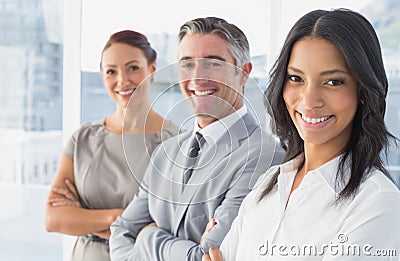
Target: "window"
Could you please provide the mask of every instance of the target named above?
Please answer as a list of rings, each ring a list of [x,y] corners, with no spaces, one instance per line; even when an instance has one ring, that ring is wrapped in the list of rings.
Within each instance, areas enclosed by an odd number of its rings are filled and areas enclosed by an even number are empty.
[[[51,64],[56,56],[61,63],[63,59],[61,51],[56,53],[53,49],[47,53],[38,52],[43,45],[55,46],[58,48],[63,45],[62,39],[63,25],[56,20],[49,18],[49,11],[62,18],[62,0],[51,1],[31,0],[0,0],[0,20],[6,19],[0,26],[0,56],[1,60],[0,83],[2,93],[0,100],[0,197],[2,208],[0,212],[0,248],[1,258],[5,260],[60,260],[62,255],[62,235],[46,233],[44,225],[44,208],[50,183],[54,174],[53,165],[57,162],[62,148],[61,112],[62,90],[62,67],[60,63],[52,67],[51,77],[46,76],[43,64]],[[37,30],[35,23],[26,22],[35,20],[42,21],[47,30]],[[56,109],[45,106],[48,100],[57,105]],[[59,5],[59,9],[47,9],[48,4]],[[48,37],[51,32],[54,38]],[[55,85],[57,90],[53,91]],[[27,34],[28,38],[23,36]]]

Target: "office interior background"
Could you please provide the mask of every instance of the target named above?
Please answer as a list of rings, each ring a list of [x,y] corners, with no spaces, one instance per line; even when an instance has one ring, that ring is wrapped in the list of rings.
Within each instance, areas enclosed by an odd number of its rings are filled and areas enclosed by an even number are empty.
[[[46,233],[44,226],[44,209],[49,188],[55,173],[63,145],[73,131],[85,122],[102,119],[114,110],[114,105],[105,91],[99,72],[100,52],[109,35],[122,29],[132,29],[144,33],[158,53],[157,67],[162,68],[176,62],[177,31],[180,25],[190,19],[203,16],[219,16],[237,25],[248,35],[254,68],[250,76],[260,89],[254,95],[261,94],[265,87],[268,72],[290,27],[300,16],[313,9],[349,8],[360,12],[368,18],[374,26],[382,44],[384,60],[389,82],[389,91],[387,99],[386,122],[391,132],[400,138],[400,19],[400,0],[361,0],[357,1],[331,0],[296,1],[292,0],[272,0],[264,1],[250,0],[237,6],[234,1],[204,1],[196,7],[191,7],[178,1],[162,1],[143,3],[126,0],[103,1],[91,0],[0,0],[0,122],[0,200],[2,207],[0,211],[0,260],[63,260],[68,254],[71,238],[55,233]],[[400,148],[392,146],[389,152],[387,166],[396,184],[400,187]],[[152,95],[158,95],[164,87],[172,84],[167,76],[160,73],[155,82]],[[159,112],[163,115],[170,104],[166,102],[159,104]],[[179,99],[179,90],[172,90],[169,96]]]

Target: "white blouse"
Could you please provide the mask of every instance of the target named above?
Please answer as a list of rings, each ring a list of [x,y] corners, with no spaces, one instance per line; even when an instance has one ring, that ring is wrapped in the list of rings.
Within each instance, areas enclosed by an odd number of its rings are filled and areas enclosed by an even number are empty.
[[[336,172],[340,156],[318,168],[307,173],[298,188],[292,192],[289,201],[287,201],[297,169],[303,160],[303,154],[286,163],[276,167],[272,167],[266,174],[260,177],[255,188],[247,196],[242,204],[238,215],[220,248],[224,259],[229,261],[260,260],[376,260],[400,260],[400,192],[392,182],[381,172],[373,169],[368,177],[361,185],[355,197],[336,204],[334,202],[339,192],[343,189],[343,185],[337,187],[335,182]],[[277,184],[273,190],[259,202],[260,196],[273,175],[280,166],[280,173]],[[349,177],[350,169],[348,166],[344,169]]]

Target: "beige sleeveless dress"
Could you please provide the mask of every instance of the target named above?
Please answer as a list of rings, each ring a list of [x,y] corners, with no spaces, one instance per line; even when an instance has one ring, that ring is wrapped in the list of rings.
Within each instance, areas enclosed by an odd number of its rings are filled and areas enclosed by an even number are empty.
[[[104,126],[104,122],[98,122],[85,124],[73,134],[65,146],[64,151],[74,162],[74,176],[77,189],[81,199],[81,203],[85,208],[92,209],[126,208],[137,191],[149,161],[151,154],[155,148],[161,141],[178,134],[179,130],[177,126],[171,123],[159,133],[140,135],[123,135],[112,133],[106,130]],[[77,239],[73,248],[71,260],[97,261],[110,260],[109,253],[109,247],[107,242],[101,242],[91,239],[87,236],[79,236]]]

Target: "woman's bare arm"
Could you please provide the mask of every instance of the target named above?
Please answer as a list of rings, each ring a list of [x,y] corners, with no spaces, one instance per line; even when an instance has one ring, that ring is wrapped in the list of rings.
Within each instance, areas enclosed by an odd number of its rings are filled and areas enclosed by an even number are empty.
[[[94,210],[82,208],[68,193],[74,194],[74,191],[70,189],[66,182],[70,181],[73,186],[74,184],[74,175],[73,162],[66,154],[62,154],[59,163],[58,169],[49,194],[46,206],[45,225],[48,232],[58,232],[73,235],[97,234],[109,238],[109,228],[111,224],[123,211],[123,209],[104,209]]]

